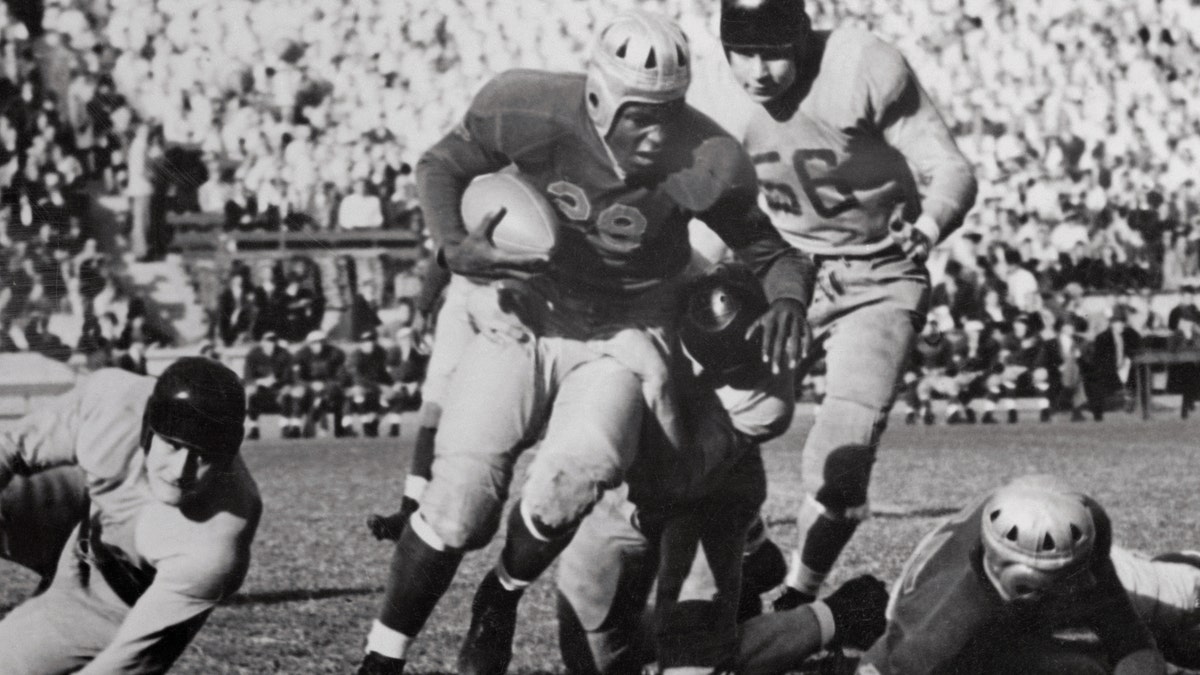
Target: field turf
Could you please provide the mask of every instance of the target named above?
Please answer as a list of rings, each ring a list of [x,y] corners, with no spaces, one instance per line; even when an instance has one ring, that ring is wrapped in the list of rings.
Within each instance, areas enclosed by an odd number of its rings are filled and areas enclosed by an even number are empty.
[[[366,514],[398,505],[412,435],[410,425],[401,441],[267,441],[247,444],[244,452],[263,492],[266,509],[255,546],[253,566],[241,592],[216,611],[172,672],[179,673],[348,673],[361,656],[365,633],[376,611],[391,548],[372,539],[363,525]],[[892,581],[917,540],[942,516],[1011,477],[1028,472],[1052,472],[1069,478],[1105,505],[1113,519],[1118,543],[1150,553],[1200,547],[1198,476],[1200,472],[1199,424],[1161,416],[1149,423],[1131,416],[1111,415],[1103,422],[1040,424],[1030,419],[1013,426],[911,427],[894,418],[875,469],[871,495],[876,517],[865,523],[847,549],[832,579],[834,583],[868,571]],[[470,555],[411,655],[409,673],[453,672],[454,657],[467,624],[472,588],[495,560],[499,541],[483,552]],[[794,515],[799,499],[798,452],[810,419],[802,414],[790,434],[768,445],[765,452],[771,484],[766,512],[772,536],[786,547],[795,537]],[[512,673],[559,673],[551,585],[547,579],[536,584],[523,601]],[[0,562],[0,614],[28,595],[37,580],[24,569]]]

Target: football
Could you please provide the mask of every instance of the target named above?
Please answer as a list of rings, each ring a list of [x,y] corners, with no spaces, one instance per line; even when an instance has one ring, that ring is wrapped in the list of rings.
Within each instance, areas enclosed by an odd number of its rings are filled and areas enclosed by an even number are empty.
[[[480,227],[487,215],[501,208],[507,209],[505,215],[492,231],[490,239],[495,246],[508,252],[549,255],[557,244],[558,222],[557,214],[552,204],[531,185],[516,174],[508,172],[498,172],[477,177],[464,192],[460,208],[463,220],[469,230]]]

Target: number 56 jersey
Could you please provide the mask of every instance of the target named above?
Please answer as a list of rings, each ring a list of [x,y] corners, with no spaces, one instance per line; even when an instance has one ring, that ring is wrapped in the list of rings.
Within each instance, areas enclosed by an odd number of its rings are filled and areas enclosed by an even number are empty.
[[[959,225],[973,203],[976,187],[972,171],[933,104],[899,51],[862,29],[838,29],[831,32],[816,31],[810,58],[819,59],[819,66],[800,65],[800,78],[788,94],[751,114],[744,144],[755,166],[760,186],[759,203],[791,244],[809,253],[856,255],[871,254],[892,245],[888,226],[897,218],[913,223],[922,214],[928,215],[943,237]],[[817,73],[806,82],[804,73]]]

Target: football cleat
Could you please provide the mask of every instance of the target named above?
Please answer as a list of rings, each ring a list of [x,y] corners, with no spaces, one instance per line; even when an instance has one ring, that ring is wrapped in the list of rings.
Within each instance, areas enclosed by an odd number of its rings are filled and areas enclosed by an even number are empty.
[[[472,603],[472,617],[469,630],[458,655],[457,672],[463,675],[504,675],[512,657],[512,645],[516,624],[518,604],[523,593],[504,589],[494,570],[488,573],[478,587]]]
[[[406,660],[387,657],[379,654],[375,652],[368,652],[355,675],[402,675]]]
[[[836,628],[835,640],[838,645],[844,645],[859,649],[867,649],[884,634],[886,626],[886,610],[889,599],[888,589],[882,581],[871,575],[864,575],[847,581],[830,595],[823,599],[833,615]]]
[[[419,503],[410,497],[406,496],[402,499],[401,509],[389,515],[372,514],[367,520],[367,525],[373,536],[380,541],[397,541],[401,535],[410,518],[419,509]]]
[[[1200,569],[1200,551],[1188,550],[1180,551],[1161,554],[1152,558],[1153,561],[1169,563],[1186,564]]]

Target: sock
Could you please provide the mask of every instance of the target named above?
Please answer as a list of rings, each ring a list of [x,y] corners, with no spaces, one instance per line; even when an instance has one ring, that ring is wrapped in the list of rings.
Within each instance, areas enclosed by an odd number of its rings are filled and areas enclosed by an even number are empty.
[[[846,518],[835,519],[828,516],[823,506],[810,497],[806,499],[800,510],[798,520],[801,536],[797,550],[799,560],[793,559],[794,565],[788,576],[787,585],[811,596],[816,596],[842,550],[854,533],[859,521]]]
[[[373,652],[390,658],[405,659],[408,648],[412,642],[413,638],[388,627],[376,619],[368,635],[365,651],[369,653]]]
[[[437,538],[418,512],[413,517],[397,542],[389,571],[389,576],[378,621],[386,627],[410,637],[418,634],[452,581],[463,557],[461,552],[439,549],[441,541],[428,542],[427,538]],[[417,532],[421,530],[427,531],[424,537]]]
[[[431,468],[434,458],[435,440],[437,432],[437,427],[420,426],[418,430],[410,463],[409,476],[414,476],[425,479],[427,482],[431,477]]]
[[[814,614],[818,624],[820,632],[820,638],[822,647],[826,647],[833,641],[836,636],[836,623],[832,611],[826,603],[822,601],[815,601],[807,605]]]
[[[570,542],[573,532],[554,537],[549,537],[539,532],[532,516],[525,513],[525,503],[518,500],[509,513],[506,543],[501,553],[500,562],[510,579],[525,582],[533,582],[547,569]]]

